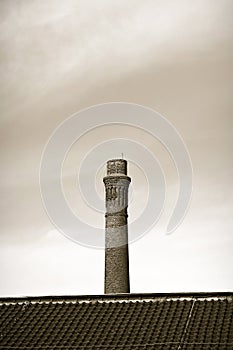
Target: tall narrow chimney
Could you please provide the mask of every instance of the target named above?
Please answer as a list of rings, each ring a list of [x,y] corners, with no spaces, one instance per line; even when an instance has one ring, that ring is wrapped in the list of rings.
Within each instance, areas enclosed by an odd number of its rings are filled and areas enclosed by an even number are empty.
[[[103,180],[105,185],[106,195],[105,233],[105,294],[124,293],[130,293],[129,278],[128,240],[127,214],[128,200],[128,190],[131,179],[127,175],[127,161],[122,159],[116,159],[107,161],[107,175]]]

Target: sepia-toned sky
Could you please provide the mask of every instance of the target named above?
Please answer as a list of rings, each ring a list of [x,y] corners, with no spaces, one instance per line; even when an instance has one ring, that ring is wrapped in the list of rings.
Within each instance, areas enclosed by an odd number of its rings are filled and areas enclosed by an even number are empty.
[[[72,194],[75,189],[76,173],[82,158],[96,143],[104,142],[106,137],[129,137],[144,144],[157,156],[163,167],[167,183],[167,199],[164,212],[158,224],[147,235],[129,246],[131,292],[229,291],[233,289],[232,258],[233,240],[232,191],[233,102],[232,98],[233,82],[233,23],[232,18],[233,4],[232,0],[147,0],[143,1],[37,0],[1,0],[0,5],[1,75],[0,98],[1,118],[0,152],[1,162],[0,269],[1,279],[0,296],[68,294],[103,294],[104,272],[104,251],[85,247],[75,243],[64,237],[51,223],[42,204],[39,182],[40,161],[45,144],[56,127],[71,115],[84,108],[97,104],[115,101],[129,102],[150,107],[166,117],[177,129],[185,141],[193,163],[193,193],[191,205],[183,222],[173,234],[165,235],[165,227],[176,198],[179,184],[175,168],[163,147],[149,136],[130,127],[117,126],[94,131],[86,135],[72,149],[66,165],[67,198],[75,208],[75,201]],[[138,186],[135,190],[134,201],[143,196],[144,187]],[[98,190],[103,198],[103,186],[100,172]],[[89,215],[83,203],[82,215]],[[90,222],[95,218],[90,213]],[[141,211],[137,208],[134,215]]]

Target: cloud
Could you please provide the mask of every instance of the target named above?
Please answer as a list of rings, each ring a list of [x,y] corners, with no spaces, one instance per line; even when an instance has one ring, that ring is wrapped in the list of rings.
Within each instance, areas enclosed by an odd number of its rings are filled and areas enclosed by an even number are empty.
[[[46,3],[40,1],[20,2],[17,6],[5,5],[7,14],[3,18],[1,37],[3,56],[1,67],[1,77],[4,88],[1,92],[4,98],[7,109],[11,108],[7,103],[9,94],[16,104],[28,102],[42,96],[72,75],[76,80],[82,80],[82,90],[97,81],[104,80],[119,76],[148,64],[152,61],[159,64],[180,59],[184,60],[186,55],[202,53],[210,47],[216,47],[221,51],[220,43],[233,39],[229,14],[230,2],[206,1],[198,1],[194,3],[179,1],[147,1],[143,2],[137,1],[127,3],[120,1],[116,3],[103,1],[98,2],[98,8],[94,2],[78,3],[74,1],[69,1],[65,4],[61,1],[56,2],[50,1]]]

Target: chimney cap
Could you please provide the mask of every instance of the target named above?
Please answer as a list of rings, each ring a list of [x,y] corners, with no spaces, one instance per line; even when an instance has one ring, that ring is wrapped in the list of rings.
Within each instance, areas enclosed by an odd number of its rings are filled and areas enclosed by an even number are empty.
[[[127,161],[123,159],[112,159],[107,161],[107,175],[118,174],[127,175]]]

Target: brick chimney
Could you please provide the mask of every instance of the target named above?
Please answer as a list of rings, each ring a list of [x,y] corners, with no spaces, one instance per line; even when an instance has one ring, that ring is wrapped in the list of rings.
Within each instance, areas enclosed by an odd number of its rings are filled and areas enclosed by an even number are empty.
[[[107,162],[107,175],[103,180],[105,185],[106,197],[105,231],[105,294],[124,293],[130,293],[129,276],[128,242],[127,210],[128,204],[128,190],[131,179],[127,175],[127,161],[123,159],[114,159]]]

